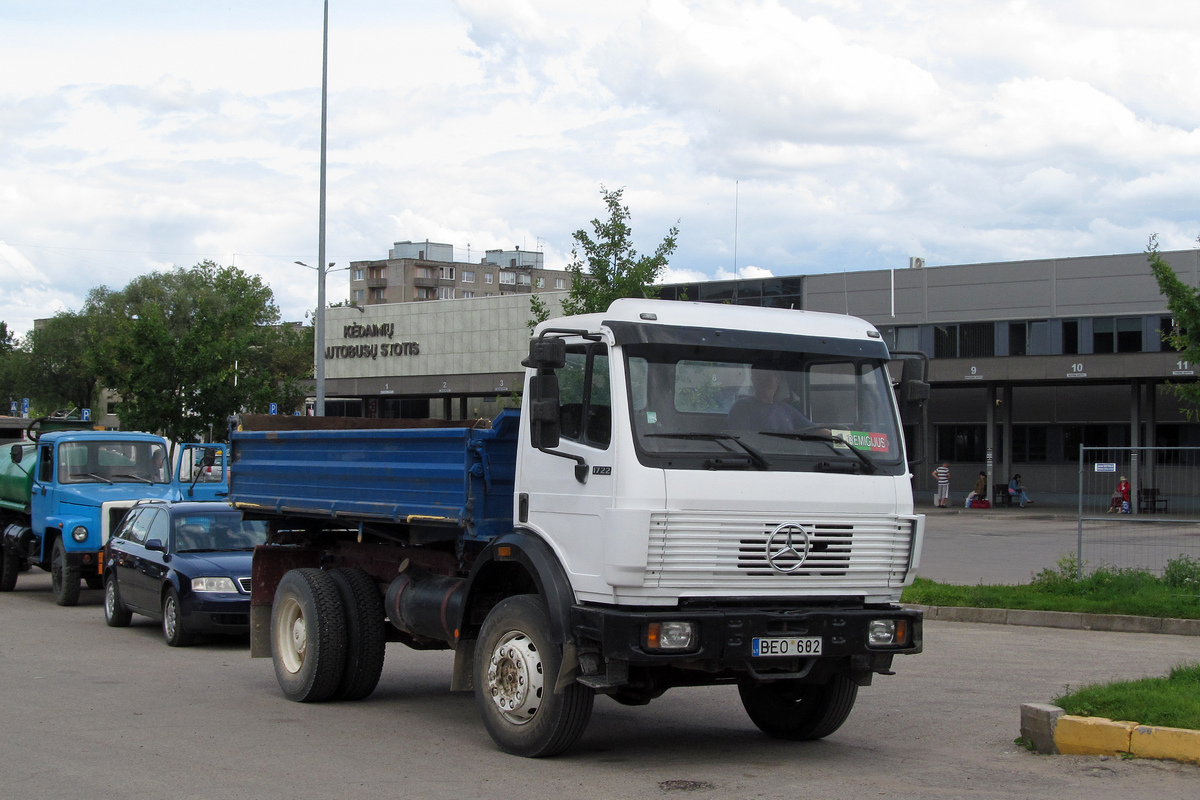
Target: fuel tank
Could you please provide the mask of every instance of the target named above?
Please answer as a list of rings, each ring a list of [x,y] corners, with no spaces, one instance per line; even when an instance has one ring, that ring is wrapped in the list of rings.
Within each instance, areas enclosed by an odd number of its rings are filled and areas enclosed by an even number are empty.
[[[6,451],[0,453],[0,509],[25,514],[29,513],[36,447],[33,443],[12,444]],[[19,451],[21,455],[19,462],[10,457]]]

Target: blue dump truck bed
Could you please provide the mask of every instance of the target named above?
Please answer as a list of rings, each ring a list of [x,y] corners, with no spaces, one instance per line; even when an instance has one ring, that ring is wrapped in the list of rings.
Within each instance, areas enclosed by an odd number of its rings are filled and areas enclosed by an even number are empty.
[[[458,427],[232,431],[229,499],[246,513],[343,520],[348,523],[446,524],[459,527],[465,539],[486,540],[512,529],[512,511],[519,412],[505,409],[488,428]]]

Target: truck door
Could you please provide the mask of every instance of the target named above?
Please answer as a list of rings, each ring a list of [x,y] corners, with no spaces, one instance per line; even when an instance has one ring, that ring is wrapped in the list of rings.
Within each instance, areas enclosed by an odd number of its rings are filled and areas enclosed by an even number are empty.
[[[599,342],[568,344],[565,366],[556,371],[559,380],[561,437],[557,452],[581,457],[586,465],[585,482],[579,483],[572,460],[537,450],[528,450],[525,486],[528,496],[528,523],[541,531],[556,545],[575,586],[606,593],[611,591],[603,579],[604,547],[601,520],[613,502],[613,462],[611,383],[610,362],[607,345]]]
[[[48,562],[52,551],[47,545],[45,538],[45,520],[56,515],[58,495],[54,488],[55,480],[55,448],[52,443],[38,444],[38,461],[31,488],[31,526],[41,546],[41,554],[35,554],[41,561]]]
[[[179,498],[185,500],[209,501],[227,499],[228,493],[227,450],[225,445],[191,443],[183,445],[180,449],[175,471],[175,478]]]

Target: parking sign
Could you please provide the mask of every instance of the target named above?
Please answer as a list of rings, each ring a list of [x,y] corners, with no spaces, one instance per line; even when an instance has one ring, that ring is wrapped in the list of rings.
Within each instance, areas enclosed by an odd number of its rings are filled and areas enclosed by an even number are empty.
[[[90,408],[85,408],[81,410],[81,417],[82,421],[87,422],[91,420],[91,412]]]
[[[269,406],[269,415],[276,415],[278,412],[278,404],[273,402]]]
[[[22,418],[28,418],[29,414],[29,398],[23,398],[22,403]]]

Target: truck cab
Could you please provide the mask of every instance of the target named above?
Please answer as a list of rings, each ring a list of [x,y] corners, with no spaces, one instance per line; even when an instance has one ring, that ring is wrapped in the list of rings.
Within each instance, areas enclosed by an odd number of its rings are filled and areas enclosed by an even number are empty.
[[[101,588],[103,546],[128,509],[139,499],[223,499],[227,492],[224,476],[224,446],[189,444],[179,447],[172,465],[168,443],[161,437],[144,433],[97,431],[51,431],[11,446],[2,476],[4,489],[0,509],[4,525],[0,561],[0,591],[11,591],[21,570],[32,564],[51,573],[56,603],[73,606],[78,600],[81,579],[90,588]],[[200,483],[206,465],[219,468],[218,479]],[[181,466],[187,466],[196,479],[188,482],[181,477]]]

